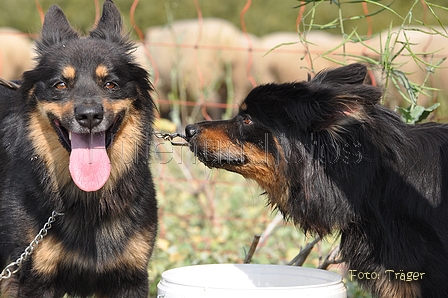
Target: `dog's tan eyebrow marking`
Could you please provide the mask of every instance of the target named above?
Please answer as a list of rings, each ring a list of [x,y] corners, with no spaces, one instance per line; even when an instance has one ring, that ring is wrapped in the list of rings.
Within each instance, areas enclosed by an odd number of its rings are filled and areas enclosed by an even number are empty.
[[[69,66],[64,67],[62,71],[62,74],[64,78],[70,80],[74,80],[76,75],[76,70],[73,66],[69,65]]]
[[[98,65],[95,71],[97,77],[100,78],[104,78],[108,76],[108,69],[105,65],[99,64],[101,65]]]
[[[242,111],[246,111],[247,109],[247,104],[246,103],[242,103],[240,107],[241,112]]]

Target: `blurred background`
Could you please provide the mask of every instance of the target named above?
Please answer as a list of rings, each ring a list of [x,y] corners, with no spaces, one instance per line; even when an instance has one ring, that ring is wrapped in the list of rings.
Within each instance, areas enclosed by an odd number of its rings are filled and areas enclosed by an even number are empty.
[[[203,119],[221,119],[231,117],[236,111],[238,104],[255,85],[271,82],[301,81],[327,67],[334,67],[356,61],[366,64],[369,68],[371,82],[384,88],[383,104],[401,113],[403,120],[409,123],[431,120],[446,121],[448,85],[441,79],[447,76],[448,34],[443,25],[448,23],[448,11],[445,0],[345,1],[247,0],[157,0],[115,0],[123,15],[125,26],[137,44],[136,58],[149,71],[156,90],[154,97],[159,107],[160,117],[156,123],[156,130],[167,132],[182,131],[185,124]],[[283,220],[280,215],[266,207],[267,202],[256,185],[235,174],[206,168],[184,147],[174,147],[167,141],[155,139],[151,164],[156,181],[160,211],[160,225],[158,241],[149,269],[152,280],[152,297],[161,273],[171,268],[192,264],[244,262],[254,235],[261,235],[260,243],[252,259],[253,263],[276,264],[288,264],[314,239]],[[39,33],[45,12],[53,4],[58,4],[63,10],[73,26],[83,33],[87,33],[99,17],[102,0],[0,0],[0,77],[10,80],[19,79],[22,72],[33,67],[33,40]],[[344,275],[347,271],[344,265],[331,258],[326,262],[326,257],[338,247],[338,234],[314,243],[304,266],[326,268]],[[348,279],[349,297],[370,297]]]
[[[166,1],[142,0],[136,2],[131,0],[114,0],[122,12],[128,28],[132,29],[130,18],[131,7],[136,3],[135,16],[135,23],[142,29],[157,25],[163,25],[172,20],[197,18],[200,10],[203,18],[216,17],[225,19],[240,27],[240,15],[246,4],[250,2],[250,7],[244,17],[248,31],[258,36],[277,31],[296,31],[296,20],[300,9],[298,7],[302,1],[293,0],[255,0],[251,1],[239,0],[170,0]],[[53,4],[57,4],[63,9],[73,26],[85,32],[94,24],[95,15],[103,1],[87,0],[17,0],[13,2],[6,0],[0,0],[0,26],[6,26],[15,28],[23,32],[34,33],[39,32],[41,21],[40,13],[45,11]],[[372,24],[372,31],[376,32],[388,28],[391,22],[396,26],[401,25],[402,19],[398,16],[405,16],[414,4],[415,1],[404,0],[386,1],[370,1],[380,3],[390,9],[383,12]],[[316,5],[320,2],[322,13],[317,13],[314,20],[318,24],[327,24],[339,16],[338,3],[342,3],[344,16],[359,16],[366,15],[362,4],[358,1],[330,1],[314,1]],[[437,25],[437,21],[430,17],[430,13],[420,6],[413,11],[413,19],[423,21],[425,12],[428,24]],[[367,34],[368,24],[363,18],[346,22],[347,27],[357,27],[359,34]],[[448,13],[439,11],[438,16],[444,25],[448,20]],[[366,2],[368,9],[371,13],[379,10],[379,6]],[[432,0],[431,3],[442,6],[447,5],[445,0]],[[340,29],[332,28],[331,33],[340,33]],[[304,1],[309,2],[313,5],[312,1]]]

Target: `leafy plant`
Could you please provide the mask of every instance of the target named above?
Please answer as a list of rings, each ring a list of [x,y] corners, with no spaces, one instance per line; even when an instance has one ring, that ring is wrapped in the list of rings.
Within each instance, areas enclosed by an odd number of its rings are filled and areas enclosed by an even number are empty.
[[[437,103],[427,108],[426,108],[420,105],[411,105],[405,108],[399,107],[397,107],[398,111],[401,113],[403,121],[410,124],[414,124],[422,121],[426,119],[429,115],[432,112],[438,107],[440,106],[440,103]]]
[[[429,52],[417,53],[413,51],[412,44],[407,36],[407,32],[418,31],[428,34],[438,34],[446,36],[447,32],[435,10],[446,12],[448,8],[422,0],[414,0],[408,12],[403,16],[391,8],[393,1],[387,4],[374,0],[337,1],[333,0],[306,0],[301,2],[297,7],[303,12],[300,21],[299,34],[306,37],[306,33],[312,30],[319,30],[338,29],[344,38],[342,43],[337,47],[322,54],[325,58],[334,62],[339,62],[328,56],[339,48],[343,48],[343,55],[369,64],[373,70],[381,73],[383,87],[387,90],[390,85],[394,86],[400,96],[407,101],[408,107],[397,107],[404,121],[410,124],[418,123],[426,119],[440,104],[436,103],[426,108],[418,103],[420,94],[428,96],[437,89],[427,85],[429,76],[444,62],[445,58],[434,61],[434,53]],[[371,22],[370,18],[381,15],[385,12],[390,13],[401,21],[400,25],[393,30],[391,24],[386,36],[379,49],[369,46],[369,41],[374,37],[379,38],[381,34],[362,36],[358,33],[356,26],[350,33],[347,29],[346,23],[351,21],[364,19]],[[420,84],[413,82],[409,77],[409,73],[400,70],[404,65],[396,59],[405,53],[425,74],[424,82]],[[445,32],[440,31],[428,25],[423,21],[415,18],[415,11],[422,8],[428,11]],[[361,3],[367,12],[367,4],[375,8],[375,12],[362,15],[350,16],[343,11],[345,7]],[[375,56],[363,56],[350,53],[345,50],[347,42],[361,43]],[[315,24],[315,18],[318,13],[330,7],[338,12],[337,17],[324,24]],[[421,57],[431,56],[430,62],[424,61]],[[306,47],[307,41],[303,37],[302,41]],[[388,94],[384,92],[383,103]],[[426,28],[425,32],[421,27]],[[414,27],[416,23],[419,27]]]

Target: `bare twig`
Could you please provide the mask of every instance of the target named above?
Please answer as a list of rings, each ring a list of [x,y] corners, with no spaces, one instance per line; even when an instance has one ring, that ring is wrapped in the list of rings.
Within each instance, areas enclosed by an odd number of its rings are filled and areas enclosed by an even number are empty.
[[[321,239],[318,235],[312,242],[311,242],[306,245],[305,248],[302,249],[297,256],[292,259],[288,264],[289,265],[302,266],[308,256],[313,248]]]
[[[8,88],[14,90],[18,90],[16,89],[20,88],[20,85],[15,83],[16,82],[6,80],[1,78],[0,79],[0,85],[2,85]]]
[[[322,269],[327,270],[328,267],[333,264],[338,264],[343,262],[342,259],[337,258],[339,254],[340,245],[337,246],[335,246],[330,252],[324,261],[318,268],[318,269]]]
[[[266,243],[268,239],[278,225],[283,221],[283,217],[282,214],[278,213],[265,229],[261,235],[260,240],[260,244],[259,242],[260,247],[264,246]]]
[[[253,256],[257,247],[258,243],[260,239],[260,235],[254,235],[254,237],[248,253],[245,258],[244,262],[245,264],[249,264],[250,263]]]

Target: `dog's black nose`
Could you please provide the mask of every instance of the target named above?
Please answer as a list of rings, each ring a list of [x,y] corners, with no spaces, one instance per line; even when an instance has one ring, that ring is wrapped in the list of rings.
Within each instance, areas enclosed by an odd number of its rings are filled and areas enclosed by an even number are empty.
[[[101,105],[83,105],[75,108],[75,118],[78,123],[82,126],[91,129],[96,126],[100,124],[104,117],[104,113],[103,109]]]
[[[190,124],[186,126],[185,130],[185,134],[187,138],[188,139],[192,138],[198,131],[198,127],[194,124]]]

